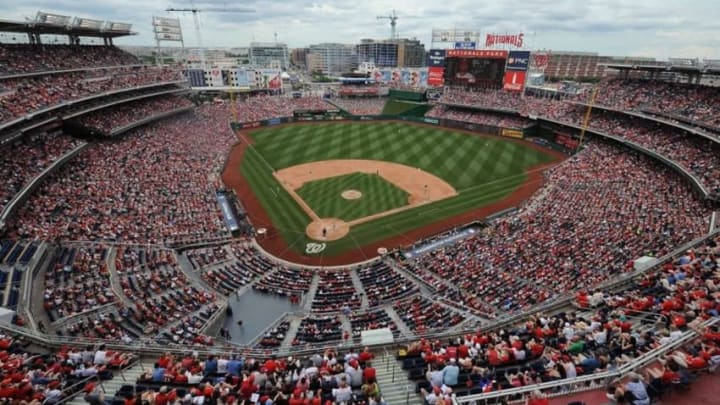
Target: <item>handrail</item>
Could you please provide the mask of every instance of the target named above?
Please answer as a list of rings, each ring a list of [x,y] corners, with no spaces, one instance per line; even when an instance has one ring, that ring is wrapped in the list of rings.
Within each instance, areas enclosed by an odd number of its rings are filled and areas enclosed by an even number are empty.
[[[0,132],[8,128],[21,123],[21,122],[29,120],[37,116],[77,104],[100,98],[132,91],[141,90],[147,88],[158,87],[162,86],[184,84],[187,80],[173,80],[175,81],[159,82],[143,85],[130,87],[126,87],[101,93],[94,94],[81,98],[63,102],[37,110],[32,111],[25,115],[4,123],[0,123]]]
[[[65,317],[60,318],[51,323],[51,326],[55,328],[60,328],[65,326],[70,323],[72,323],[80,318],[93,314],[102,312],[109,309],[114,308],[114,305],[118,302],[114,301],[111,301],[106,304],[100,305],[93,308],[88,309],[84,311],[72,314]]]
[[[457,405],[485,400],[515,397],[523,396],[537,390],[543,391],[553,389],[558,387],[572,385],[580,388],[584,387],[588,390],[597,388],[597,385],[587,384],[597,381],[608,381],[624,377],[628,373],[650,363],[655,360],[661,355],[675,349],[680,346],[695,338],[698,333],[696,330],[691,329],[683,333],[680,338],[654,349],[636,358],[631,362],[615,370],[597,373],[571,378],[514,388],[473,395],[459,397],[453,396],[453,404]],[[703,323],[702,327],[712,326],[720,319],[714,318]],[[561,391],[548,393],[549,396],[561,396],[569,394]]]
[[[670,167],[681,174],[690,181],[693,186],[707,199],[710,195],[707,189],[700,180],[682,166],[668,157],[625,138],[615,136],[606,133],[594,128],[588,127],[585,131],[614,141],[627,146],[655,159]],[[540,120],[580,130],[583,128],[574,123],[541,117]]]
[[[0,76],[0,80],[4,80],[20,78],[51,75],[79,72],[101,70],[112,70],[124,68],[131,68],[147,66],[143,64],[132,64],[130,65],[115,65],[98,67],[84,68],[67,69],[53,70],[39,71],[23,73],[19,73],[7,75]]]
[[[626,110],[620,109],[605,105],[597,104],[593,104],[592,109],[598,109],[612,112],[626,115],[666,125],[704,138],[720,144],[720,138],[704,131],[700,131],[694,128],[665,119],[650,115],[641,110],[640,111]],[[566,103],[586,107],[590,106],[584,102],[565,100]]]
[[[190,90],[186,88],[180,88],[178,89],[169,89],[157,92],[149,93],[113,101],[111,102],[94,106],[66,115],[62,116],[62,120],[67,120],[99,110],[111,107],[116,105],[123,104],[134,101],[158,96],[168,94],[188,92]]]
[[[17,207],[45,178],[49,174],[64,164],[78,154],[90,144],[83,142],[54,161],[37,175],[27,182],[23,187],[4,208],[0,214],[0,225],[4,225],[8,219],[17,208]]]
[[[175,115],[194,110],[194,106],[187,106],[156,114],[134,122],[122,127],[117,128],[111,131],[110,136],[116,136],[123,133],[140,126]]]
[[[143,338],[134,340],[128,344],[120,344],[115,340],[69,338],[38,333],[6,323],[0,323],[0,328],[18,335],[24,336],[29,340],[48,346],[104,344],[109,348],[119,350],[131,350],[138,353],[155,354],[168,351],[178,354],[184,354],[191,350],[204,354],[211,354],[236,353],[240,351],[249,356],[257,356],[262,357],[266,355],[263,350],[255,350],[250,347],[237,344],[230,344],[222,346],[184,345],[165,345],[157,343],[151,338]],[[480,330],[489,331],[505,328],[537,313],[554,311],[569,305],[574,299],[571,291],[567,295],[547,301],[520,313],[507,315],[496,319],[483,326]],[[656,264],[649,268],[641,268],[632,272],[620,274],[605,282],[592,288],[597,289],[609,289],[624,284],[652,269],[659,268],[668,261],[689,249],[720,233],[720,228],[711,233],[682,245],[673,251],[659,258]],[[397,346],[415,341],[423,337],[430,339],[438,339],[462,336],[467,333],[473,333],[478,330],[467,329],[453,332],[442,332],[421,334],[396,340],[391,346]],[[295,349],[291,347],[283,350],[278,350],[277,355],[289,354],[296,355],[311,354],[317,352],[317,347],[302,349]],[[370,345],[371,349],[378,350],[388,345]],[[320,344],[319,347],[330,347],[334,344]]]
[[[81,380],[69,386],[62,389],[61,391],[63,394],[62,398],[58,401],[53,403],[53,405],[60,405],[64,403],[68,402],[72,400],[77,396],[83,393],[82,388],[76,390],[76,388],[81,386],[83,387],[89,382],[93,380],[97,381],[104,394],[105,390],[102,379],[100,379],[98,375],[94,375]],[[71,394],[67,395],[68,391]]]

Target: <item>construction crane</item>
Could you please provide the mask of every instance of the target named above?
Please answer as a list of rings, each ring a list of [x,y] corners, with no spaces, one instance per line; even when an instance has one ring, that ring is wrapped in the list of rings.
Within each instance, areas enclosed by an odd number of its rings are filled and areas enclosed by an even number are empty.
[[[227,6],[211,8],[203,8],[201,9],[196,7],[192,1],[190,3],[190,7],[180,8],[169,7],[165,10],[168,12],[192,12],[196,34],[197,44],[199,48],[202,67],[205,71],[205,56],[202,42],[200,26],[198,16],[198,12],[217,12],[240,13],[251,13],[256,11],[255,9],[247,8],[227,7]]]
[[[396,10],[392,10],[392,11],[389,15],[385,16],[377,16],[377,20],[387,19],[390,20],[391,32],[391,39],[396,39],[397,37],[397,33],[396,29],[398,16],[395,11]]]

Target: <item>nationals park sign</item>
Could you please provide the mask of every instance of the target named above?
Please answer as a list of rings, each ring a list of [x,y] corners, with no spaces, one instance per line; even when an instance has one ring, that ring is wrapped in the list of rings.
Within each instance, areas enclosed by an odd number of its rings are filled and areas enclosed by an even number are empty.
[[[486,37],[485,47],[493,47],[499,45],[509,45],[513,46],[517,48],[522,48],[523,45],[524,35],[523,33],[515,34],[494,34],[488,33]]]

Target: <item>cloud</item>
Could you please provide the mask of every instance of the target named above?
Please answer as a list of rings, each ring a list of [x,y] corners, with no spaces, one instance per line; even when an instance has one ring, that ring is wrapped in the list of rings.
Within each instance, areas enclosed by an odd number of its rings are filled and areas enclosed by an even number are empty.
[[[443,2],[427,0],[395,0],[391,3],[380,0],[350,1],[342,0],[228,0],[97,0],[90,2],[75,0],[3,0],[3,19],[32,18],[38,10],[61,14],[132,23],[139,36],[118,40],[117,44],[138,45],[153,45],[151,16],[178,16],[181,20],[187,46],[194,46],[196,39],[193,19],[190,13],[169,13],[164,10],[169,6],[214,9],[241,7],[255,9],[254,13],[202,12],[198,14],[204,45],[209,46],[247,46],[250,41],[272,41],[276,31],[280,40],[294,47],[324,42],[356,43],[362,38],[387,38],[390,31],[389,20],[376,18],[396,11],[398,15],[397,29],[401,36],[418,38],[429,47],[431,30],[435,28],[458,28],[497,33],[525,32],[531,46],[544,48],[596,52],[607,55],[629,55],[636,52],[646,55],[663,57],[697,51],[700,57],[720,58],[718,47],[711,43],[720,31],[720,20],[711,17],[709,12],[717,9],[716,0],[696,0],[689,2],[678,0],[527,0],[518,3],[501,0],[450,0]]]

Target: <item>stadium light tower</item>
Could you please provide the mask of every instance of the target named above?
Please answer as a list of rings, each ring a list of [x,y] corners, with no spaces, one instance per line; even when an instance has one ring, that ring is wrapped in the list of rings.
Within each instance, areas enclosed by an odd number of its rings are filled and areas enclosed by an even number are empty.
[[[195,31],[201,59],[202,69],[205,70],[205,56],[202,42],[201,33],[198,16],[198,12],[216,12],[239,13],[251,13],[256,11],[255,9],[247,8],[227,7],[226,5],[222,7],[206,8],[201,9],[196,7],[195,6],[193,1],[190,2],[190,7],[180,8],[169,7],[165,10],[168,12],[191,12],[193,16]]]

